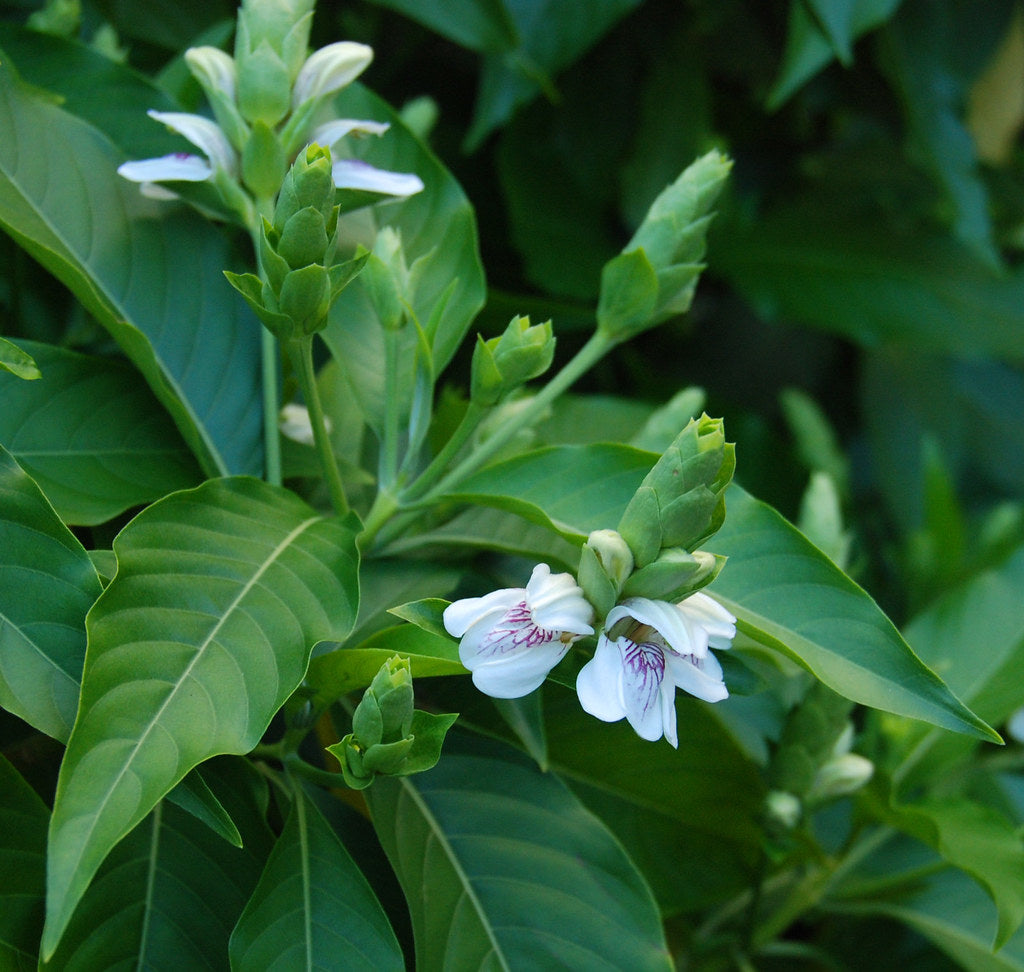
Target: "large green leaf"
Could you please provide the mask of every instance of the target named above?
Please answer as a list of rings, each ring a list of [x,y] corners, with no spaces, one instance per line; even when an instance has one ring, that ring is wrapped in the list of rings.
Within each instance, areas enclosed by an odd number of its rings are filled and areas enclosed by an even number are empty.
[[[765,788],[756,766],[742,753],[718,720],[718,709],[680,694],[676,707],[680,748],[642,741],[627,723],[603,724],[581,711],[574,693],[554,687],[544,694],[550,767],[619,838],[654,889],[663,912],[702,909],[747,887],[760,850],[761,828],[758,820]]]
[[[987,725],[960,702],[939,677],[921,662],[869,595],[772,509],[734,485],[728,492],[725,526],[707,543],[711,549],[730,558],[710,590],[738,619],[738,628],[744,634],[791,657],[840,694],[860,703],[987,739],[1000,739]]]
[[[387,918],[365,878],[319,810],[297,788],[287,822],[267,862],[262,875],[231,936],[230,951],[232,970],[260,972],[270,969],[289,969],[404,970],[403,955]]]
[[[244,849],[232,846],[183,810],[163,802],[113,850],[83,898],[54,957],[44,968],[72,972],[90,972],[95,969],[212,970],[227,968],[229,935],[258,879],[273,840],[247,778],[256,771],[240,766],[229,769],[225,776],[235,787],[230,808],[245,837]]]
[[[0,445],[0,675],[0,705],[36,728],[63,742],[69,736],[78,706],[79,682],[86,646],[85,617],[102,590],[99,578],[83,546],[65,526],[33,480]]]
[[[491,131],[505,123],[519,106],[529,101],[542,91],[552,96],[554,76],[574,62],[596,43],[611,27],[638,5],[639,0],[503,0],[520,40],[515,50],[490,53],[485,57],[471,127],[466,139],[468,147],[477,147]]]
[[[36,952],[43,921],[45,886],[45,851],[48,810],[31,788],[8,761],[0,754],[0,967],[15,972],[37,968]]]
[[[441,760],[432,771],[401,779],[379,779],[366,792],[376,829],[406,893],[413,919],[418,968],[501,969],[546,968],[596,970],[671,969],[656,907],[646,884],[611,833],[552,775],[543,773],[518,752],[495,743],[450,738]]]
[[[259,326],[220,275],[232,262],[226,238],[200,216],[145,199],[136,187],[115,174],[123,155],[97,130],[18,82],[5,58],[0,67],[0,177],[0,227],[72,290],[85,307],[105,326],[142,373],[179,428],[186,442],[209,473],[255,471],[261,464]]]
[[[314,641],[345,637],[357,614],[357,554],[352,521],[326,520],[288,491],[242,477],[212,481],[192,491],[173,494],[145,509],[114,541],[119,571],[89,614],[87,651],[79,713],[61,769],[50,832],[47,924],[44,951],[51,954],[76,904],[105,856],[191,768],[216,753],[246,753],[257,743],[270,720],[303,677]]]
[[[541,449],[486,467],[460,484],[453,498],[508,511],[557,531],[564,537],[578,542],[594,529],[613,528],[643,478],[657,459],[655,454],[625,446],[605,443],[585,446],[558,446]]]
[[[985,888],[997,906],[998,925],[993,946],[996,950],[1005,944],[1024,920],[1024,842],[1010,819],[988,807],[965,799],[943,798],[893,808],[892,822],[899,828],[931,845],[951,864],[970,874]]]
[[[91,524],[103,522],[132,506],[144,504],[175,490],[195,485],[201,478],[198,467],[170,419],[134,369],[120,361],[82,355],[46,345],[23,341],[20,345],[33,356],[44,373],[40,381],[20,383],[6,390],[0,421],[0,439],[36,481],[66,523]]]
[[[904,631],[908,641],[960,698],[989,723],[999,726],[1024,700],[1021,690],[1024,677],[1024,548],[1020,548],[1002,565],[984,573],[957,590],[951,592],[915,618]],[[896,728],[895,739],[905,757],[896,774],[901,786],[908,789],[954,763],[975,748],[975,741],[920,727],[900,727]]]
[[[999,274],[959,243],[934,234],[914,233],[879,225],[878,218],[856,218],[837,209],[833,199],[824,205],[813,201],[764,215],[753,228],[733,227],[716,235],[710,248],[711,265],[768,316],[786,318],[840,335],[868,347],[893,344],[914,349],[938,350],[968,357],[986,354],[1008,361],[1024,361],[1024,272],[1018,268]]]
[[[403,13],[466,48],[482,52],[498,52],[512,49],[518,41],[516,27],[503,0],[401,0],[372,0],[377,3]]]
[[[427,334],[434,377],[447,365],[481,306],[485,292],[473,210],[457,182],[438,160],[406,129],[397,116],[383,101],[355,83],[344,90],[334,104],[340,116],[388,121],[392,127],[382,138],[366,139],[353,146],[359,157],[383,169],[417,173],[425,183],[425,190],[402,201],[393,201],[342,219],[344,245],[358,243],[372,248],[378,227],[387,225],[399,232],[409,267],[419,260],[412,309]],[[332,305],[329,325],[322,335],[344,368],[368,423],[379,432],[382,426],[386,396],[397,396],[401,415],[408,416],[415,382],[418,339],[415,326],[408,325],[398,334],[398,388],[386,381],[384,334],[372,306],[367,288],[358,279]]]

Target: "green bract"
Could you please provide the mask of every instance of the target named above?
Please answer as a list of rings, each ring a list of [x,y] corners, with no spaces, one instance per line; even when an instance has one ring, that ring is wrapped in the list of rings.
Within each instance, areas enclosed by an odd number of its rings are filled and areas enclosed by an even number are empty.
[[[555,342],[550,321],[531,327],[529,317],[513,317],[502,336],[485,340],[478,336],[472,362],[471,397],[475,403],[488,406],[496,404],[527,381],[545,372],[550,366],[554,353]]]

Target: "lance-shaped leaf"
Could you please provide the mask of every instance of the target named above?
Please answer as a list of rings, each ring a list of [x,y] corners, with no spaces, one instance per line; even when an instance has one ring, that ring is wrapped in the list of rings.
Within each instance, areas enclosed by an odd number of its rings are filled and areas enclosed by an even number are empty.
[[[43,919],[45,883],[45,845],[49,811],[32,789],[7,760],[0,756],[0,967],[18,972],[37,968],[36,953]]]
[[[169,492],[194,485],[201,479],[198,467],[170,419],[135,370],[122,361],[82,355],[65,349],[22,341],[19,346],[30,352],[44,373],[40,381],[19,383],[5,391],[5,406],[0,415],[0,438],[19,462],[34,478],[66,522],[87,525],[104,522],[130,507],[152,501]]]
[[[725,567],[709,590],[738,618],[738,629],[753,639],[784,652],[840,694],[865,705],[922,720],[952,730],[999,742],[999,736],[955,696],[940,678],[919,659],[870,596],[771,508],[733,485],[727,493],[727,514],[724,526],[714,537],[714,552],[729,557]]]
[[[205,469],[212,474],[254,471],[261,463],[259,328],[220,274],[231,262],[229,243],[219,230],[199,216],[154,203],[115,172],[123,157],[103,133],[18,82],[6,58],[0,69],[0,175],[0,225],[23,248],[63,282],[110,333],[147,380]]]
[[[254,891],[230,939],[231,969],[256,972],[274,968],[366,970],[404,970],[403,954],[380,903],[337,835],[312,802],[298,789],[289,817]]]
[[[70,733],[78,705],[79,681],[86,645],[85,616],[101,591],[100,580],[86,551],[61,520],[33,480],[0,445],[0,577],[0,705],[38,729],[64,742]]]
[[[80,710],[61,769],[51,825],[48,870],[48,915],[43,951],[51,954],[76,904],[104,857],[193,766],[218,753],[247,753],[258,742],[269,721],[304,676],[312,644],[325,638],[345,638],[357,611],[357,555],[352,521],[326,520],[288,491],[242,477],[208,482],[195,490],[173,494],[144,510],[114,541],[119,571],[90,614]]]
[[[6,371],[24,380],[35,380],[42,376],[36,363],[31,356],[22,348],[8,340],[0,337],[0,371]]]
[[[520,753],[499,744],[450,739],[440,763],[430,772],[400,779],[379,779],[366,792],[374,823],[410,903],[419,968],[514,969],[523,968],[664,970],[672,968],[652,894],[618,842],[554,775],[542,773]]]

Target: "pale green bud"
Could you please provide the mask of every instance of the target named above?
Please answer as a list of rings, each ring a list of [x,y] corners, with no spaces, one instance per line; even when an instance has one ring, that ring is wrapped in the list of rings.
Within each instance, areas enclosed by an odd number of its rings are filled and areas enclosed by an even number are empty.
[[[766,794],[763,806],[763,814],[770,831],[790,831],[796,827],[802,816],[802,803],[796,795],[785,791],[773,790]]]
[[[363,72],[373,59],[373,50],[366,45],[348,41],[342,41],[325,46],[312,54],[303,64],[296,77],[292,93],[292,103],[293,111],[309,101],[318,101],[331,95],[350,83]]]
[[[236,34],[235,59],[239,62],[265,42],[276,52],[286,67],[289,83],[296,77],[307,54],[315,0],[245,0],[239,12]]]
[[[594,607],[599,616],[603,617],[616,604],[633,569],[634,564],[633,555],[623,538],[615,530],[598,530],[590,533],[587,541],[581,549],[581,555],[577,575],[577,582],[584,592],[586,598]]]
[[[234,59],[224,51],[210,46],[188,48],[184,55],[187,66],[206,94],[218,123],[235,149],[241,152],[249,140],[249,129],[237,108],[237,71]]]
[[[406,319],[406,304],[411,301],[411,282],[399,233],[390,227],[384,227],[378,232],[372,252],[367,255],[368,259],[361,278],[382,327],[387,330],[394,330],[404,326]]]
[[[479,336],[472,360],[471,379],[471,401],[490,407],[528,381],[547,371],[553,359],[555,342],[550,321],[534,326],[530,325],[529,317],[516,316],[500,337],[485,341]]]
[[[691,554],[680,548],[669,548],[662,551],[654,561],[633,573],[626,582],[623,592],[626,596],[637,596],[651,599],[676,602],[710,583],[724,565],[725,559],[703,551],[697,551]]]
[[[335,189],[333,178],[331,154],[329,149],[312,143],[297,156],[282,182],[275,209],[273,224],[275,229],[281,233],[290,217],[300,210],[312,207],[320,212],[328,229],[329,235],[333,233],[331,226],[334,209]]]
[[[849,752],[829,760],[820,767],[816,774],[807,797],[808,802],[817,803],[848,795],[863,787],[872,777],[874,770],[874,763],[862,756]]]
[[[287,115],[291,105],[291,81],[286,64],[268,42],[264,41],[246,57],[238,62],[238,106],[242,117],[251,123],[262,122],[272,128]]]

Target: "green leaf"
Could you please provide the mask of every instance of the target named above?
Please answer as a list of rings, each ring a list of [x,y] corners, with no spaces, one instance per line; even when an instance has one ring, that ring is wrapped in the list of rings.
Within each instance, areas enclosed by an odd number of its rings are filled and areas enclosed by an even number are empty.
[[[418,968],[465,968],[654,969],[671,969],[657,910],[646,885],[614,838],[553,775],[541,773],[521,755],[497,743],[450,739],[445,755],[431,772],[397,780],[380,778],[366,792],[375,827],[404,888],[413,918]]]
[[[759,818],[765,785],[756,767],[738,747],[721,722],[723,708],[735,705],[734,698],[712,706],[679,694],[676,706],[680,748],[642,741],[626,722],[604,724],[584,714],[573,691],[555,689],[544,691],[550,771],[566,782],[586,805],[616,834],[653,888],[664,913],[699,910],[749,888],[750,873],[758,857],[762,833]]]
[[[360,871],[329,824],[297,787],[291,810],[260,879],[230,939],[231,969],[262,971],[274,968],[334,968],[375,970],[404,969],[403,955],[384,911]]]
[[[413,678],[419,678],[437,675],[466,675],[466,670],[458,659],[458,643],[448,637],[442,637],[408,623],[379,631],[356,647],[342,647],[317,656],[311,662],[306,679],[322,701],[331,702],[350,692],[366,687],[388,659],[397,654],[410,659]]]
[[[382,120],[392,124],[387,136],[351,143],[359,158],[390,171],[416,172],[427,186],[423,192],[367,210],[352,226],[345,240],[372,249],[378,227],[388,225],[400,233],[403,250],[414,280],[411,311],[423,329],[431,349],[433,375],[439,373],[451,359],[484,301],[484,280],[477,247],[477,231],[472,207],[454,178],[405,127],[389,106],[355,83],[346,88],[333,104],[340,117]],[[385,395],[398,395],[401,415],[408,417],[416,380],[419,335],[415,326],[407,326],[398,333],[398,389],[386,384],[385,339],[367,289],[359,280],[345,289],[331,307],[330,322],[322,335],[338,361],[342,363],[368,424],[379,432],[383,428]]]
[[[237,847],[243,847],[242,838],[235,823],[204,779],[198,767],[189,772],[167,795],[166,799],[186,811],[205,824],[227,842]]]
[[[916,351],[937,350],[968,358],[986,354],[1007,361],[1024,361],[1024,271],[1017,269],[998,274],[962,245],[946,237],[879,226],[877,220],[855,219],[831,206],[811,201],[762,216],[754,229],[733,229],[714,238],[710,247],[711,265],[768,317],[789,319],[842,336],[869,348],[894,345]]]
[[[596,444],[587,446],[561,446],[544,448],[486,467],[463,482],[451,498],[502,509],[554,530],[570,541],[581,542],[594,529],[611,528],[616,524],[643,478],[657,459],[656,455],[622,445]]]
[[[951,864],[968,873],[984,887],[997,905],[998,925],[992,949],[997,950],[1005,945],[1024,919],[1024,841],[1010,820],[988,807],[964,798],[946,798],[894,807],[892,822],[899,828],[933,846]]]
[[[851,41],[884,23],[894,12],[903,0],[852,0],[852,6],[848,0],[792,0],[785,52],[779,76],[767,98],[768,110],[776,110],[794,94],[796,90],[833,60],[837,53],[837,44],[841,45],[847,35]],[[808,7],[811,3],[819,17],[814,17]],[[845,13],[840,8],[829,12],[828,7],[839,8],[848,7]]]
[[[852,61],[853,18],[858,6],[858,0],[803,0],[804,5],[828,40],[836,56],[842,64],[847,65]]]
[[[28,353],[17,345],[3,338],[0,338],[0,370],[8,372],[24,380],[34,380],[42,377],[36,362]]]
[[[503,0],[460,0],[454,3],[450,0],[372,0],[377,4],[400,12],[464,47],[479,52],[495,53],[511,49],[518,44],[518,33],[514,22]]]
[[[49,815],[46,806],[10,763],[0,754],[0,966],[13,972],[37,969],[36,953],[44,915],[46,829]]]
[[[220,274],[232,262],[228,242],[218,229],[197,215],[152,202],[115,172],[123,157],[101,132],[25,88],[14,76],[6,60],[0,67],[0,127],[9,134],[0,143],[0,225],[16,242],[70,288],[86,309],[104,325],[150,384],[204,468],[211,473],[256,470],[262,463],[259,330]]]
[[[24,348],[33,355],[44,371],[41,381],[13,386],[5,395],[5,406],[0,416],[0,437],[24,469],[34,478],[65,522],[88,525],[105,522],[128,508],[150,502],[172,491],[195,485],[202,475],[169,417],[133,368],[119,361],[83,355],[46,345],[23,341]]]
[[[80,676],[86,647],[85,617],[101,590],[99,578],[86,551],[59,518],[35,483],[0,445],[0,560],[0,705],[38,729],[63,742],[70,733],[78,705]]]
[[[256,745],[273,715],[302,680],[314,642],[346,637],[357,611],[357,556],[353,521],[326,520],[289,492],[246,477],[212,481],[194,490],[173,494],[141,512],[114,541],[119,570],[90,613],[80,709],[61,769],[51,825],[45,953],[52,953],[75,906],[105,856],[191,768],[217,753],[246,753]]]
[[[616,23],[638,5],[639,0],[504,0],[520,42],[515,50],[496,52],[485,57],[471,127],[466,139],[467,148],[472,149],[480,145],[486,136],[509,119],[517,108],[543,91],[550,96],[554,93],[551,78],[579,58]]]
[[[996,733],[957,699],[940,678],[920,661],[868,594],[838,568],[774,510],[733,485],[727,493],[727,518],[714,540],[714,552],[730,558],[709,591],[738,618],[738,628],[744,634],[791,657],[840,694],[859,703],[988,740],[1000,741]]]
[[[1020,548],[1003,564],[984,573],[945,596],[912,620],[905,630],[906,639],[964,702],[991,724],[1000,725],[1022,702],[1020,687],[1024,679],[1024,562],[1024,547]],[[975,749],[975,742],[921,727],[892,726],[894,738],[904,757],[896,776],[904,790],[941,772]]]
[[[255,807],[232,806],[233,813],[245,822],[246,848],[233,847],[191,815],[165,802],[158,805],[112,852],[83,898],[54,957],[41,968],[59,970],[143,968],[172,972],[182,969],[226,969],[230,931],[257,881],[269,847],[267,830]]]

